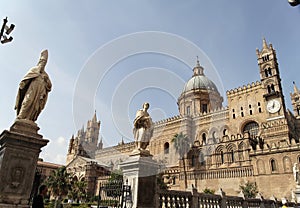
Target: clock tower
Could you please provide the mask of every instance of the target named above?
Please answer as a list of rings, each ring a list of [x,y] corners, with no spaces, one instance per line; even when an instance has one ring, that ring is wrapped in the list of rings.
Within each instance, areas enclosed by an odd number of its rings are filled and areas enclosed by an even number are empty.
[[[272,44],[267,44],[265,37],[263,40],[263,45],[262,50],[256,49],[256,51],[261,81],[264,92],[263,96],[266,103],[266,109],[269,115],[269,120],[280,118],[284,118],[286,110],[285,106],[284,97],[281,84],[281,80],[279,70],[276,54],[276,52],[273,48]]]

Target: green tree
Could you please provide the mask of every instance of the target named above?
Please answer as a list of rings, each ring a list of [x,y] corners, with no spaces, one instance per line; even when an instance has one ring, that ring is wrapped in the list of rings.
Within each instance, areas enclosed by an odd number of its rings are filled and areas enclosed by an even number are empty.
[[[60,204],[61,199],[65,196],[66,196],[71,187],[70,179],[70,175],[67,173],[65,165],[52,172],[50,176],[47,178],[46,183],[46,184],[51,192],[51,194],[55,197],[56,203],[56,204]]]
[[[104,187],[104,189],[106,193],[107,196],[112,197],[114,198],[119,197],[122,195],[123,179],[123,177],[122,172],[117,170],[118,171],[111,172],[110,177]]]
[[[215,192],[215,190],[207,188],[206,187],[203,191],[203,193],[208,194],[214,194]]]
[[[68,197],[76,201],[77,203],[80,199],[80,201],[85,201],[86,199],[86,191],[87,185],[85,181],[80,181],[72,179],[71,182],[71,188],[68,193]]]
[[[258,192],[258,188],[255,182],[248,182],[250,181],[246,182],[244,185],[240,185],[240,189],[241,189],[243,193],[246,198],[255,198],[255,197]]]
[[[172,139],[172,143],[173,143],[177,153],[179,154],[181,161],[182,159],[183,169],[184,179],[185,189],[187,189],[187,176],[186,171],[185,158],[185,154],[189,151],[190,147],[190,140],[187,135],[186,135],[181,132],[182,133],[177,134],[176,133]]]

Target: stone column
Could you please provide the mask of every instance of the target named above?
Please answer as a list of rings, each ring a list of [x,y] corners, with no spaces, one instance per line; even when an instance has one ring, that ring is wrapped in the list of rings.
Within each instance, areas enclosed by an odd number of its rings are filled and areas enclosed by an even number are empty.
[[[43,139],[42,135],[37,134],[39,127],[34,122],[25,120],[18,120],[18,118],[9,130],[5,130],[1,133],[0,138],[0,208],[27,208],[31,191],[36,170],[37,162],[41,148],[47,144],[50,140]]]
[[[151,208],[155,207],[156,178],[157,173],[158,169],[158,163],[152,159],[152,157],[146,149],[142,151],[134,151],[127,160],[121,163],[120,166],[123,172],[124,181],[128,179],[128,182],[131,187],[133,206],[133,208]]]

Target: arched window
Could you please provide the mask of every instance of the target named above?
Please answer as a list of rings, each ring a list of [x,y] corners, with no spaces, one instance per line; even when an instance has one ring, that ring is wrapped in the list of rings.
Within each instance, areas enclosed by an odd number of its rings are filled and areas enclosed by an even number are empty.
[[[221,164],[225,163],[224,162],[224,155],[223,151],[220,152]]]
[[[268,72],[266,68],[265,71],[264,69],[265,77],[268,77]]]
[[[268,75],[271,76],[272,76],[272,72],[270,66],[268,69]]]
[[[224,136],[228,135],[228,131],[229,130],[225,129],[223,131],[223,136]]]
[[[277,171],[277,165],[275,160],[273,159],[271,159],[270,164],[271,168],[271,172],[273,172]]]
[[[164,154],[169,154],[169,144],[167,141],[164,145]]]
[[[243,133],[249,132],[250,137],[253,138],[258,135],[259,129],[259,125],[255,122],[253,121],[248,123],[244,126],[243,131]]]
[[[188,116],[189,114],[190,116],[190,106],[187,106],[186,111]]]
[[[275,89],[274,84],[271,84],[271,92],[275,92]]]
[[[230,152],[230,162],[232,162],[233,164],[234,160],[234,151],[232,149]]]
[[[269,84],[267,87],[268,93],[271,93],[271,86]]]
[[[202,144],[205,145],[206,143],[206,134],[204,132],[202,135]]]

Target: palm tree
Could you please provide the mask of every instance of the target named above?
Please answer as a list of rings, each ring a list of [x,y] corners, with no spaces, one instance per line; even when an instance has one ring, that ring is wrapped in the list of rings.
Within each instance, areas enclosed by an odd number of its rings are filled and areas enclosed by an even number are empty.
[[[69,197],[77,202],[81,201],[86,199],[86,193],[87,183],[84,181],[80,181],[72,179],[71,181],[72,187],[69,191],[68,194]]]
[[[66,196],[71,187],[70,180],[70,175],[67,173],[65,165],[52,172],[50,176],[47,178],[46,183],[51,193],[55,198],[56,200],[56,204],[58,204],[62,198],[62,197]]]
[[[185,189],[187,189],[187,180],[185,160],[184,158],[185,154],[189,151],[190,147],[190,141],[189,137],[181,132],[182,133],[177,134],[176,133],[172,139],[172,144],[173,142],[174,146],[180,157],[180,159],[182,159],[183,168],[184,180],[185,185]]]

